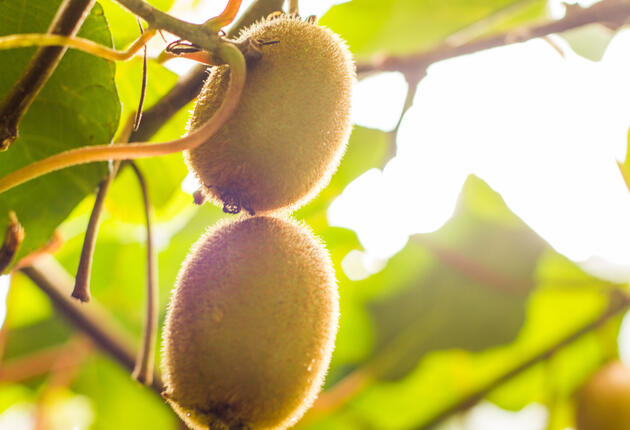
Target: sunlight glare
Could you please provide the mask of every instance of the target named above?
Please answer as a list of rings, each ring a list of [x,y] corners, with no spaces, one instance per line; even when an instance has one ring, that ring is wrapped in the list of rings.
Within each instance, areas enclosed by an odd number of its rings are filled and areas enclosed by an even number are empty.
[[[2,327],[4,323],[7,313],[7,298],[9,290],[11,278],[10,275],[0,275],[0,327]]]
[[[35,419],[36,407],[34,404],[22,402],[24,403],[16,403],[7,408],[4,412],[0,413],[0,430],[34,430],[36,427],[36,417]]]
[[[398,121],[403,108],[407,90],[407,84],[403,74],[396,72],[388,72],[368,77],[359,81],[353,88],[352,105],[352,120],[354,124],[366,127],[380,129],[386,131],[393,130]]]
[[[578,4],[582,7],[589,7],[596,3],[600,2],[602,0],[548,0],[548,6],[550,13],[551,17],[555,19],[560,19],[564,17],[566,13],[566,5],[573,5]]]
[[[545,430],[548,418],[548,412],[546,407],[540,404],[533,403],[516,412],[507,411],[489,402],[483,402],[470,410],[465,419],[464,430]]]
[[[398,154],[382,171],[372,170],[350,184],[329,209],[330,224],[355,229],[368,254],[389,258],[411,234],[432,231],[440,227],[450,215],[458,192],[468,174],[474,173],[502,195],[509,207],[557,250],[577,262],[595,258],[620,266],[630,261],[630,195],[615,165],[615,159],[624,159],[630,120],[630,79],[630,31],[621,31],[611,42],[601,62],[592,62],[577,55],[561,40],[557,40],[566,54],[565,59],[548,43],[539,39],[464,56],[434,64],[420,84],[413,106],[405,116],[398,134]]]
[[[365,252],[357,250],[352,250],[342,259],[341,266],[344,273],[351,281],[359,281],[367,278],[373,274],[380,272],[385,267],[387,260],[376,258]]]

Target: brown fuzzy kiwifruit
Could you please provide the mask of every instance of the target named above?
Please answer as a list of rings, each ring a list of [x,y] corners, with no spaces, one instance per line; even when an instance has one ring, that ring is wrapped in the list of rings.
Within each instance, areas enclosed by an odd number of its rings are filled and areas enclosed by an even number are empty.
[[[577,395],[576,414],[576,430],[625,430],[630,429],[630,368],[618,361],[613,361],[594,373],[579,391]]]
[[[246,82],[239,105],[225,125],[203,144],[185,154],[188,165],[198,177],[207,196],[223,204],[225,211],[235,213],[243,209],[257,213],[296,209],[312,198],[328,183],[342,156],[351,130],[350,115],[351,88],[355,80],[355,69],[351,55],[344,42],[330,30],[289,15],[282,15],[256,23],[242,32],[239,41],[251,40],[276,43],[262,47],[262,58],[248,65]],[[197,129],[218,109],[226,92],[229,79],[229,70],[227,66],[212,68],[190,120],[190,130]]]
[[[164,396],[183,420],[194,429],[283,429],[295,423],[312,403],[319,391],[329,364],[338,324],[338,297],[335,278],[327,251],[305,226],[293,221],[260,215],[222,223],[213,228],[194,245],[179,274],[169,308],[163,339],[163,369],[165,385]]]

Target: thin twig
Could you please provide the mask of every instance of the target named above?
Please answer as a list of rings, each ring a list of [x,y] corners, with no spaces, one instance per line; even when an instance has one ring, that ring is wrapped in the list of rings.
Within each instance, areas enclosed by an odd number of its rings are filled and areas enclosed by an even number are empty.
[[[477,390],[449,405],[437,413],[428,421],[417,427],[416,430],[430,430],[448,418],[457,413],[465,411],[480,401],[495,389],[519,374],[542,361],[546,360],[558,351],[565,347],[604,324],[613,317],[630,308],[630,298],[622,292],[619,291],[611,297],[611,302],[605,311],[593,320],[561,339],[556,343],[543,351],[508,370],[487,383]]]
[[[27,276],[46,294],[62,314],[68,318],[76,327],[86,333],[95,343],[99,347],[131,372],[135,366],[135,356],[133,344],[128,335],[118,327],[118,325],[111,315],[94,300],[88,304],[80,304],[70,298],[70,293],[73,283],[73,279],[57,261],[51,255],[37,259],[29,266],[19,269]],[[159,377],[155,374],[151,388],[160,395],[163,387]]]
[[[487,37],[457,46],[443,45],[435,49],[403,57],[382,57],[367,63],[359,64],[357,68],[357,73],[367,73],[377,71],[396,71],[411,72],[424,70],[430,65],[436,62],[492,48],[521,42],[555,33],[559,33],[589,24],[596,23],[614,23],[620,25],[630,17],[630,2],[615,0],[604,0],[587,8],[572,8],[563,19],[532,27],[526,27]]]
[[[36,53],[17,82],[5,96],[0,103],[0,151],[6,150],[18,138],[18,125],[22,118],[41,89],[48,80],[66,51],[68,47],[58,46],[40,48]],[[93,5],[95,0],[66,0],[60,7],[54,19],[49,28],[48,33],[69,36],[75,36]]]
[[[19,249],[21,244],[24,239],[25,233],[14,212],[9,212],[9,224],[6,230],[4,240],[0,249],[0,276],[7,269]]]
[[[36,46],[61,46],[68,48],[76,49],[112,61],[126,61],[134,57],[139,50],[146,46],[146,44],[158,31],[151,29],[145,32],[126,49],[121,51],[99,44],[87,38],[63,36],[59,35],[23,33],[0,37],[0,49],[4,50]]]
[[[141,93],[139,102],[133,126],[133,131],[138,130],[142,119],[147,85],[148,74],[147,67],[148,67],[147,60],[147,48],[145,44],[143,47],[143,63],[142,74]],[[138,23],[141,35],[145,34],[141,23],[138,18]]]
[[[381,168],[384,168],[387,163],[393,158],[394,158],[397,152],[397,138],[399,129],[406,114],[413,104],[419,83],[426,75],[425,70],[422,73],[404,74],[407,85],[407,90],[403,108],[400,114],[397,122],[393,130],[388,133],[390,141],[390,143],[387,156],[381,161]]]
[[[87,302],[91,299],[89,291],[92,265],[100,219],[102,214],[106,195],[113,180],[117,175],[121,162],[120,160],[115,160],[109,164],[109,171],[106,178],[99,185],[85,235],[79,262],[77,269],[72,297],[76,298],[83,302]],[[134,115],[131,115],[121,133],[118,139],[119,144],[127,143],[130,134],[135,122]]]
[[[142,122],[138,130],[132,134],[131,141],[147,141],[171,118],[198,95],[208,74],[208,67],[204,65],[198,65],[180,79],[174,87],[151,107],[144,112]],[[281,9],[284,0],[257,0],[245,11],[241,17],[230,29],[227,34],[228,38],[236,38],[241,30],[273,12]]]
[[[71,296],[83,302],[88,302],[90,299],[89,287],[90,283],[92,264],[99,224],[100,218],[103,210],[105,198],[109,189],[109,187],[115,175],[112,168],[107,176],[99,185],[94,204],[90,217],[85,235],[79,262],[76,275],[74,287]]]
[[[147,385],[152,384],[156,339],[158,328],[158,302],[157,279],[157,257],[153,241],[151,218],[151,205],[146,181],[142,173],[136,164],[132,160],[129,163],[135,173],[141,188],[144,202],[146,225],[147,269],[147,302],[146,317],[143,336],[142,346],[139,351],[133,373],[133,377],[140,382]]]

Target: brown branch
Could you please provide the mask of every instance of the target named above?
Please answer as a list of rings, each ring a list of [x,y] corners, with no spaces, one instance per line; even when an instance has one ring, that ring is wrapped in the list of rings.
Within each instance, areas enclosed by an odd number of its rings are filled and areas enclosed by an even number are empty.
[[[15,255],[19,249],[24,237],[25,233],[14,212],[9,212],[9,224],[6,230],[4,240],[0,249],[0,275],[8,268]]]
[[[18,81],[5,96],[0,103],[0,151],[6,150],[18,138],[18,127],[19,123],[31,104],[51,75],[68,48],[61,46],[51,46],[38,49]],[[74,36],[80,28],[95,0],[66,0],[60,7],[54,19],[49,28],[48,33],[69,36]]]
[[[611,302],[605,311],[596,318],[560,340],[556,343],[543,351],[519,364],[485,384],[477,390],[449,405],[439,412],[428,421],[417,427],[416,430],[430,430],[453,415],[464,411],[475,405],[495,389],[519,374],[542,361],[546,360],[557,352],[575,341],[606,323],[608,320],[626,310],[630,307],[630,298],[621,291],[616,291],[616,294],[611,295]]]
[[[121,330],[112,316],[94,300],[88,304],[81,304],[70,298],[73,283],[73,279],[61,265],[52,257],[42,257],[33,262],[30,266],[22,268],[21,271],[33,281],[50,299],[61,313],[65,316],[79,329],[89,336],[93,341],[99,347],[131,372],[135,365],[135,355],[133,344],[127,333]],[[160,394],[162,390],[162,384],[159,376],[155,375],[151,387],[156,393]]]
[[[147,141],[174,115],[198,95],[207,76],[207,66],[198,65],[180,79],[176,85],[164,96],[151,107],[144,112],[142,121],[138,130],[133,133],[130,139],[132,141]],[[228,32],[227,37],[232,38],[237,37],[239,32],[261,18],[281,8],[284,0],[258,0],[250,6]]]
[[[358,74],[379,71],[423,72],[427,67],[436,62],[492,48],[526,41],[532,39],[566,31],[592,23],[613,23],[620,26],[630,18],[630,2],[623,0],[604,0],[587,8],[569,8],[565,18],[536,26],[518,29],[494,35],[456,46],[446,44],[429,51],[402,57],[381,57],[367,63],[357,65]]]
[[[77,366],[84,360],[91,347],[91,343],[83,338],[74,338],[64,344],[49,347],[24,356],[22,356],[3,362],[0,368],[0,381],[5,382],[19,382],[43,375],[57,369]]]

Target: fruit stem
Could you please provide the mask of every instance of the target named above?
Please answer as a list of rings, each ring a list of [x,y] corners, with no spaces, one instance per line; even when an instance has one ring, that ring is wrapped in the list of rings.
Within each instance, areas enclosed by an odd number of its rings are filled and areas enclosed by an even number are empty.
[[[103,145],[83,147],[63,152],[35,162],[8,174],[0,179],[0,194],[23,183],[48,173],[64,168],[89,162],[143,158],[168,154],[192,149],[200,145],[218,131],[231,115],[239,102],[246,76],[246,65],[244,57],[238,48],[230,43],[223,43],[218,50],[218,55],[230,66],[230,80],[225,99],[213,117],[208,120],[205,125],[184,137],[176,140],[159,143],[133,143],[125,145]]]
[[[111,183],[117,174],[121,163],[121,160],[115,160],[109,167],[109,171],[107,176],[99,185],[94,204],[90,217],[85,235],[79,262],[77,269],[74,288],[71,295],[83,302],[88,302],[90,299],[90,293],[89,288],[90,284],[91,270],[99,222],[104,204],[104,201]],[[124,143],[128,141],[134,124],[134,114],[128,120],[119,137],[119,142]]]
[[[145,210],[146,229],[147,263],[147,302],[146,317],[142,344],[137,357],[135,367],[132,374],[135,379],[146,385],[151,385],[153,380],[154,366],[154,355],[158,325],[158,303],[157,280],[157,257],[153,241],[151,218],[151,205],[146,181],[142,173],[135,163],[131,161],[129,163],[135,173],[141,188]]]
[[[88,39],[50,34],[17,34],[0,37],[0,49],[4,50],[8,49],[38,46],[62,46],[79,50],[113,61],[125,61],[131,59],[158,31],[154,29],[150,29],[146,31],[137,39],[124,51],[117,51],[106,46],[94,42]]]
[[[85,303],[90,300],[90,294],[89,289],[93,257],[98,229],[99,222],[103,207],[105,198],[112,180],[115,175],[114,171],[115,167],[112,167],[108,175],[99,185],[94,204],[89,220],[82,248],[79,262],[75,279],[75,284],[71,296]]]
[[[143,119],[138,131],[132,133],[132,140],[141,141],[149,140],[173,115],[185,106],[199,93],[207,76],[207,65],[197,65],[186,75],[182,77],[174,87],[143,113]],[[237,22],[228,30],[227,35],[229,39],[236,38],[241,30],[269,14],[282,8],[283,0],[255,0],[243,13]]]
[[[288,10],[290,15],[300,16],[299,15],[299,11],[298,0],[289,0],[289,6]]]

